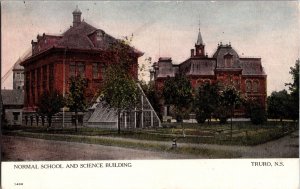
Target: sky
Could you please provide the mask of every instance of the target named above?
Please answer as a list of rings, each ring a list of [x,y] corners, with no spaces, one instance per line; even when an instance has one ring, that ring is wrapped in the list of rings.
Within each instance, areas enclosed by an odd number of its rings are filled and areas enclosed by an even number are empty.
[[[16,61],[31,49],[31,40],[36,40],[37,34],[60,34],[69,28],[72,24],[72,12],[77,6],[81,10],[84,21],[96,27],[117,38],[133,35],[132,46],[145,53],[139,60],[139,64],[148,67],[140,75],[140,79],[149,80],[148,65],[144,59],[151,57],[153,62],[157,61],[159,57],[172,57],[173,63],[178,64],[190,57],[190,49],[194,47],[200,26],[202,36],[208,56],[212,56],[220,42],[225,44],[230,42],[232,46],[241,57],[260,57],[264,68],[268,76],[267,80],[268,96],[272,91],[286,89],[285,84],[293,80],[289,72],[291,67],[295,65],[295,61],[299,58],[300,40],[300,1],[264,1],[260,2],[256,1],[206,1],[196,2],[190,1],[186,2],[132,1],[117,2],[103,1],[68,1],[64,2],[52,1],[33,2],[27,1],[2,1],[1,5],[2,53],[2,76],[11,68]],[[12,88],[12,73],[3,86],[7,89]]]

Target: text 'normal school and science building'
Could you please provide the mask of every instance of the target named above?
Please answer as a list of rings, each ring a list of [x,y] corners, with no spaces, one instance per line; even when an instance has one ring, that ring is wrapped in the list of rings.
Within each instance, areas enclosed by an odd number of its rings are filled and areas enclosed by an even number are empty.
[[[264,107],[266,107],[267,89],[267,76],[261,62],[261,58],[246,58],[240,57],[236,51],[232,47],[230,43],[225,45],[221,43],[219,44],[215,53],[210,58],[205,52],[205,45],[203,41],[201,33],[199,28],[198,38],[195,44],[195,49],[191,49],[189,58],[180,64],[173,64],[171,57],[161,57],[158,61],[154,63],[151,73],[151,80],[154,81],[156,89],[160,90],[163,88],[164,82],[168,77],[175,77],[176,74],[183,74],[190,80],[191,84],[194,89],[204,83],[213,83],[220,82],[223,86],[232,85],[245,96],[256,99]],[[235,111],[235,117],[242,117],[246,114],[243,109],[239,109]],[[167,107],[164,107],[164,115],[168,114]]]

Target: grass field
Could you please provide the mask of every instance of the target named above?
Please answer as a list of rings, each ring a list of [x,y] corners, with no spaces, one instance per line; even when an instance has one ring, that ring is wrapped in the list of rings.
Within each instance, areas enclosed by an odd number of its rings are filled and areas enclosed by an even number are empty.
[[[120,135],[116,130],[112,130],[82,127],[80,127],[76,133],[74,128],[51,128],[48,130],[43,127],[5,127],[3,131],[4,134],[14,130],[26,131],[26,133],[42,133],[63,135],[67,134],[70,135],[93,136],[104,136],[128,138],[143,140],[158,141],[172,141],[175,137],[178,142],[185,143],[203,143],[210,144],[233,145],[255,145],[264,143],[284,136],[289,133],[299,129],[298,123],[284,121],[282,124],[274,122],[269,122],[263,125],[254,125],[249,122],[233,122],[232,137],[231,134],[230,124],[220,125],[216,123],[211,123],[211,125],[206,124],[188,123],[165,123],[162,128],[153,129],[153,128],[134,130],[122,130]]]

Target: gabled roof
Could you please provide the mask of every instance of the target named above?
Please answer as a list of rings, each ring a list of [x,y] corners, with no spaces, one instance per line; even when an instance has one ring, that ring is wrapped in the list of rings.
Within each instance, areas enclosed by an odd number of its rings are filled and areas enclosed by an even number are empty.
[[[24,94],[23,90],[15,89],[11,90],[7,90],[3,89],[5,90],[1,90],[2,100],[3,105],[23,105],[24,101]]]

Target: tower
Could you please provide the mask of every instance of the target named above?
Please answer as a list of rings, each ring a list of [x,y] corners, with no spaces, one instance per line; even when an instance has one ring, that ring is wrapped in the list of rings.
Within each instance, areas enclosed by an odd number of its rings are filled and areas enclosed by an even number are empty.
[[[79,25],[80,25],[81,21],[81,16],[82,12],[78,9],[78,6],[75,7],[77,8],[73,11],[72,15],[73,13],[73,27],[75,27]]]
[[[18,89],[23,90],[24,86],[24,67],[20,65],[21,59],[20,61],[20,57],[16,63],[15,63],[12,72],[13,70],[13,89]]]
[[[200,28],[199,26],[199,29],[197,41],[195,44],[195,47],[196,55],[194,56],[203,57],[205,56],[205,44],[203,42],[201,33]]]

